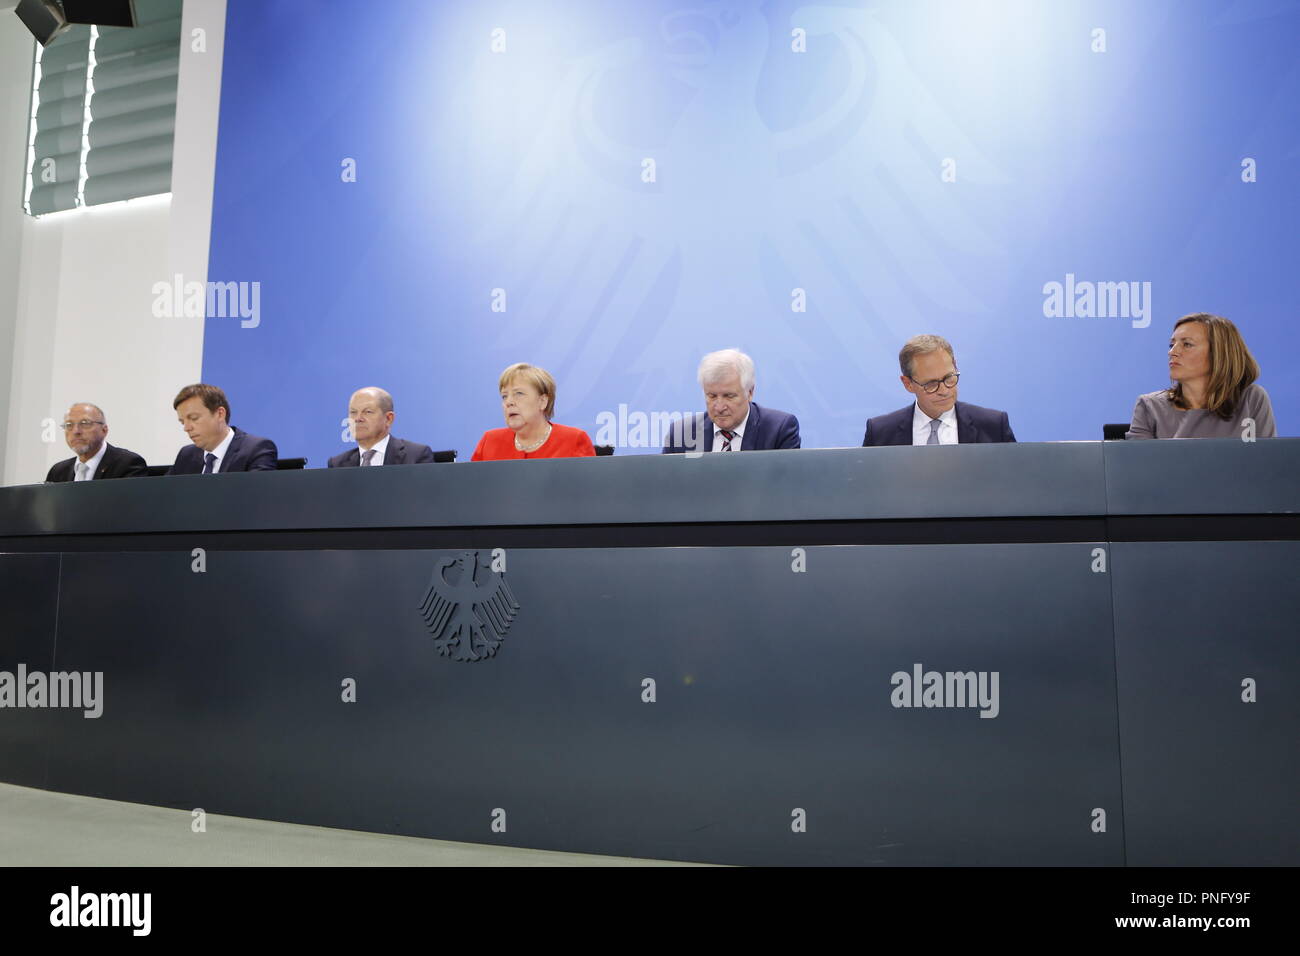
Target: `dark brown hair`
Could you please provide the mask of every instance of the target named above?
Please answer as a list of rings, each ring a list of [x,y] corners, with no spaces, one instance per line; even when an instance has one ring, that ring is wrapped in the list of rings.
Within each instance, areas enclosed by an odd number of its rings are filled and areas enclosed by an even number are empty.
[[[1201,323],[1206,329],[1209,371],[1204,400],[1206,409],[1224,420],[1230,419],[1244,391],[1259,377],[1260,369],[1235,325],[1225,317],[1204,313],[1184,315],[1175,323],[1174,332],[1182,325],[1191,322]],[[1176,382],[1167,391],[1168,398],[1176,408],[1185,409],[1190,407],[1182,392],[1182,384]]]
[[[226,424],[229,425],[231,415],[229,403],[223,390],[215,386],[200,383],[186,386],[180,390],[173,402],[174,409],[184,402],[195,397],[199,398],[210,413],[215,414],[217,407],[224,407],[226,411]]]

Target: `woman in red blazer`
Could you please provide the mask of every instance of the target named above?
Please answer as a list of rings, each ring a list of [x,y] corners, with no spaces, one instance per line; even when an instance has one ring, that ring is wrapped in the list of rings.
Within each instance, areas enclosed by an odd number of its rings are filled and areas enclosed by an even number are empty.
[[[506,426],[485,432],[472,455],[472,461],[559,457],[595,456],[593,445],[587,433],[580,429],[550,422],[555,406],[556,388],[554,378],[543,369],[523,363],[517,363],[505,369],[500,377],[499,386]]]

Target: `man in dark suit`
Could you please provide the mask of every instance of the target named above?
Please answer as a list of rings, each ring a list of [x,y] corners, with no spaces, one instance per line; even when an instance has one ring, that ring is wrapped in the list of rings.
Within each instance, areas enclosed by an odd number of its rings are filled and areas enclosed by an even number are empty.
[[[45,482],[68,482],[140,476],[146,474],[146,463],[140,455],[125,449],[112,446],[106,442],[108,428],[105,415],[99,407],[89,403],[79,403],[71,406],[63,422],[66,443],[76,453],[76,457],[58,462],[49,469]]]
[[[435,462],[433,450],[425,445],[404,440],[391,435],[391,429],[395,416],[392,396],[382,388],[368,387],[357,390],[350,398],[348,415],[358,447],[330,458],[327,467],[384,466]]]
[[[905,389],[915,396],[915,402],[897,411],[868,420],[862,446],[952,444],[1016,442],[1006,412],[986,408],[956,401],[959,377],[951,345],[939,335],[918,335],[909,340],[900,352],[900,379]]]
[[[184,387],[173,402],[179,420],[193,444],[180,450],[168,475],[209,474],[243,471],[275,470],[278,455],[276,446],[271,440],[252,435],[229,425],[230,407],[224,392],[218,387],[205,384],[197,384]]]
[[[700,363],[698,378],[704,393],[707,412],[673,424],[666,439],[663,453],[691,453],[794,448],[800,448],[799,425],[796,416],[783,411],[761,407],[752,400],[755,384],[755,370],[752,358],[733,348],[707,354]]]

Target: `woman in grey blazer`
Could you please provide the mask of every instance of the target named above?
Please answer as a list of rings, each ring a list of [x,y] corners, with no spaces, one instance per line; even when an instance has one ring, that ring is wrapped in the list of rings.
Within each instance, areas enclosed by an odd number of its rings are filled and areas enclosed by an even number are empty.
[[[1255,382],[1261,370],[1234,324],[1224,317],[1203,313],[1184,316],[1176,322],[1169,346],[1169,372],[1171,387],[1139,396],[1126,439],[1136,439],[1248,437],[1266,438],[1277,437],[1270,400],[1265,390]]]

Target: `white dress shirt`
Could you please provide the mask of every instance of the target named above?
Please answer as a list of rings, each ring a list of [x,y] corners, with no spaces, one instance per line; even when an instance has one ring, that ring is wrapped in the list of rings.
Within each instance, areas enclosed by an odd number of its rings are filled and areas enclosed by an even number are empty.
[[[96,472],[106,452],[108,446],[108,442],[103,442],[99,450],[92,458],[85,462],[86,468],[86,473],[84,477],[79,474],[81,463],[80,459],[75,460],[73,468],[74,476],[74,481],[93,480]]]
[[[220,444],[210,453],[214,455],[216,459],[212,465],[212,473],[215,474],[220,471],[221,464],[228,451],[234,436],[234,428],[229,427],[226,436]],[[206,467],[206,457],[209,453],[201,449],[203,466]]]
[[[939,416],[940,425],[937,432],[939,444],[949,445],[958,443],[958,435],[954,405]],[[928,444],[931,432],[930,422],[933,420],[916,403],[914,407],[913,428],[913,445],[924,445]]]
[[[745,418],[733,429],[728,430],[732,432],[731,447],[731,451],[736,451],[741,450],[741,443],[744,431],[746,427],[749,414],[748,409]],[[718,426],[714,422],[714,436],[712,452],[721,452],[725,440],[719,431]]]
[[[387,447],[391,438],[391,433],[371,447],[376,453],[372,458],[369,464],[370,467],[381,466],[383,465]],[[361,457],[365,454],[365,450],[358,447],[358,452]],[[359,460],[359,466],[366,466],[364,460]]]

